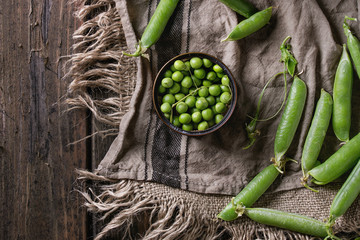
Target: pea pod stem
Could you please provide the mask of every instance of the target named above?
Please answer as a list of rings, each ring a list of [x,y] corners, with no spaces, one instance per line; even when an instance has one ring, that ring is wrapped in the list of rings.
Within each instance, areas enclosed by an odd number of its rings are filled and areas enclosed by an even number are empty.
[[[149,47],[150,47],[158,41],[164,30],[179,1],[180,0],[161,0],[156,8],[156,9],[143,33],[141,38],[137,45],[136,50],[133,54],[123,52],[124,55],[135,57],[144,56],[142,57],[148,58],[148,55],[145,53]]]
[[[312,176],[312,182],[313,182],[319,185],[324,185],[328,183],[333,181],[341,176],[347,171],[353,167],[354,167],[360,157],[360,133],[359,133],[350,140],[332,155],[324,162],[318,166],[315,167],[309,171],[309,175]]]
[[[260,131],[256,127],[256,123],[260,121],[266,121],[270,120],[278,115],[283,107],[286,101],[287,95],[287,72],[293,77],[296,70],[297,61],[293,55],[290,51],[292,46],[289,44],[290,36],[287,36],[283,41],[280,47],[281,55],[280,62],[284,62],[284,71],[276,74],[272,78],[271,77],[263,88],[259,98],[256,112],[255,117],[249,117],[253,120],[248,124],[246,124],[246,128],[249,144],[242,149],[247,149],[251,147],[254,143],[256,139],[260,134]],[[272,116],[265,119],[259,119],[260,107],[261,101],[266,88],[270,82],[281,74],[283,74],[284,84],[284,94],[283,101],[281,105],[277,111]],[[301,73],[297,74],[300,75]]]
[[[269,84],[277,77],[282,74],[284,73],[282,72],[280,72],[276,74],[271,78],[269,79],[263,88],[261,92],[258,100],[256,112],[254,117],[249,117],[253,120],[248,124],[246,124],[246,127],[245,127],[249,141],[248,145],[243,148],[243,149],[247,149],[251,147],[254,143],[256,139],[256,137],[260,135],[260,131],[256,129],[256,125],[257,121],[265,121],[263,120],[259,120],[260,108],[262,99],[266,89]],[[269,120],[275,116],[277,115],[273,115],[273,116],[265,120]],[[285,93],[286,95],[286,91],[285,89]],[[281,105],[280,110],[282,107]],[[278,109],[277,114],[279,111]]]
[[[225,39],[221,40],[221,42],[226,41],[232,41],[239,40],[246,37],[262,28],[263,27],[268,23],[271,17],[272,13],[272,7],[263,10],[256,13],[247,19],[244,20],[239,23],[230,33]]]
[[[308,171],[312,169],[316,162],[323,144],[328,127],[329,126],[332,112],[332,107],[333,103],[331,95],[321,88],[321,94],[316,106],[315,112],[312,121],[310,128],[307,135],[303,149],[301,160],[301,165],[303,174],[302,183],[305,187],[316,192],[318,191],[308,186],[307,181],[309,177]]]
[[[350,54],[352,60],[356,71],[359,78],[360,78],[360,43],[359,39],[355,37],[352,33],[350,29],[350,27],[347,22],[347,20],[356,21],[358,20],[355,18],[351,18],[347,16],[345,16],[343,26],[344,32],[347,38],[347,46],[349,50]]]

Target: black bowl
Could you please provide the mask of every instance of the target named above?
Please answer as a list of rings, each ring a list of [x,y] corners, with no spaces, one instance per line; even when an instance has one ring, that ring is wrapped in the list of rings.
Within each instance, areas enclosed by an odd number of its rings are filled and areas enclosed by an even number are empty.
[[[237,90],[235,81],[233,75],[225,64],[215,57],[204,53],[190,52],[191,53],[186,53],[176,56],[168,61],[160,70],[157,75],[153,87],[153,103],[156,111],[161,120],[171,129],[179,133],[189,136],[200,136],[212,133],[220,128],[228,121],[232,114],[235,108],[237,100]],[[160,100],[158,92],[159,87],[164,74],[176,60],[180,60],[185,61],[189,60],[193,57],[208,58],[213,64],[217,64],[223,68],[225,74],[227,74],[230,80],[230,86],[232,93],[232,98],[228,109],[221,122],[212,126],[207,129],[202,131],[196,130],[190,131],[186,131],[180,128],[173,125],[163,114],[160,109]]]

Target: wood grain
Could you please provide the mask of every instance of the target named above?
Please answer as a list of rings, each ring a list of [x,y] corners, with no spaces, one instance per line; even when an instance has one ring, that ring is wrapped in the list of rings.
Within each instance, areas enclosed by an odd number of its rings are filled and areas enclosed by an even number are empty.
[[[74,172],[75,168],[86,168],[90,159],[86,141],[73,145],[71,143],[86,136],[89,128],[88,114],[84,111],[79,111],[68,113],[61,102],[66,92],[69,79],[63,79],[66,69],[64,56],[71,54],[71,48],[73,41],[71,35],[80,24],[74,17],[74,6],[65,0],[8,0],[0,2],[0,30],[1,34],[0,45],[1,52],[0,77],[0,183],[1,190],[0,197],[0,239],[87,239],[87,218],[85,209],[80,207],[83,200],[73,190],[76,177]]]

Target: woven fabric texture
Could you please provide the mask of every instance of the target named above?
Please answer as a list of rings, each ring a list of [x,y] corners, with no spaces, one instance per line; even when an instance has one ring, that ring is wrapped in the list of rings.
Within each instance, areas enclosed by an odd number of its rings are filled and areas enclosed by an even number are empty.
[[[341,43],[346,42],[342,30],[343,15],[359,17],[357,1],[330,2],[324,1],[265,1],[254,3],[259,10],[269,6],[275,6],[272,20],[268,26],[246,39],[221,45],[219,41],[241,18],[218,1],[181,1],[167,28],[169,35],[164,35],[155,46],[149,49],[151,62],[141,58],[133,59],[123,55],[121,51],[132,51],[156,6],[157,1],[129,1],[95,0],[88,2],[79,0],[79,18],[84,22],[73,36],[78,40],[74,47],[76,53],[71,60],[70,75],[75,79],[69,87],[72,95],[67,100],[72,108],[89,108],[98,122],[107,124],[108,130],[99,133],[118,135],[95,173],[80,173],[82,178],[103,182],[98,193],[84,190],[89,210],[101,214],[105,222],[101,237],[112,235],[131,236],[121,231],[130,228],[132,222],[152,214],[156,220],[143,235],[145,239],[176,239],[176,233],[184,239],[195,236],[207,239],[230,236],[234,239],[310,239],[310,237],[270,228],[242,219],[229,223],[215,221],[215,215],[268,163],[273,154],[273,140],[279,118],[258,125],[263,133],[251,150],[244,151],[240,148],[246,144],[244,125],[247,113],[254,113],[257,97],[266,81],[274,74],[282,70],[282,65],[278,62],[280,55],[278,48],[285,37],[290,34],[294,54],[299,61],[299,68],[305,70],[301,78],[307,83],[309,92],[304,114],[288,156],[299,159],[301,151],[320,89],[324,88],[331,93],[337,62],[341,53]],[[202,138],[189,138],[170,131],[156,116],[151,101],[151,89],[154,76],[163,63],[176,54],[188,51],[203,51],[221,58],[237,77],[240,102],[231,120],[218,132]],[[319,187],[321,194],[316,194],[300,187],[300,165],[290,163],[284,176],[278,179],[271,188],[254,206],[267,207],[302,214],[320,219],[326,219],[332,199],[341,185],[337,183]],[[351,232],[348,236],[359,236],[359,198],[347,213],[338,221],[336,227],[338,232]],[[283,84],[281,80],[274,82],[264,97],[264,115],[271,114],[281,103]],[[360,129],[359,95],[359,81],[354,74],[354,103],[352,136]],[[319,159],[324,160],[340,146],[330,129]],[[354,33],[359,33],[359,24],[353,24]],[[203,21],[204,12],[212,12],[204,17],[211,20]],[[170,210],[170,217],[163,213]],[[167,231],[169,226],[173,226],[172,231]]]

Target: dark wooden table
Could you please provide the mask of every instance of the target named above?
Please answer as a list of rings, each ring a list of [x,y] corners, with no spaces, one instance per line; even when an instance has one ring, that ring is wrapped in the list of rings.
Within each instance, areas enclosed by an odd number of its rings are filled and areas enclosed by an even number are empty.
[[[0,5],[0,45],[1,53],[0,76],[0,183],[1,187],[0,198],[0,239],[89,239],[93,236],[91,218],[81,206],[83,200],[75,190],[76,180],[75,168],[92,169],[96,164],[93,160],[103,153],[93,152],[89,150],[93,140],[89,139],[75,144],[70,144],[91,134],[91,115],[84,110],[68,112],[62,103],[71,79],[64,78],[67,69],[66,61],[71,53],[73,31],[81,24],[74,16],[76,6],[67,0],[1,0]]]

